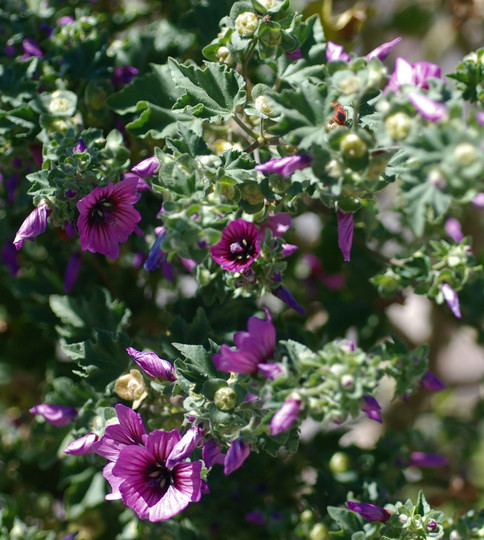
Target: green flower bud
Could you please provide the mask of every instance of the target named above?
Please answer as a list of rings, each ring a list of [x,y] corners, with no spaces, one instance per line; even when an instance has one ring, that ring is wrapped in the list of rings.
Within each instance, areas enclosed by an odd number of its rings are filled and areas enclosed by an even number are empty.
[[[220,46],[216,53],[216,55],[217,59],[220,64],[230,65],[229,66],[234,64],[234,60],[229,49],[224,46]]]
[[[235,27],[238,33],[243,37],[252,37],[256,31],[259,24],[259,20],[257,14],[250,12],[245,12],[238,15],[235,21]]]
[[[349,75],[339,82],[339,87],[342,93],[346,95],[356,93],[360,89],[361,85],[361,80],[357,76],[353,75]]]
[[[218,184],[217,189],[221,196],[225,198],[227,200],[232,200],[235,198],[236,192],[235,188],[233,184],[223,180],[221,180]]]
[[[266,28],[260,35],[261,41],[268,47],[276,47],[280,42],[282,38],[280,30],[277,28]]]
[[[398,112],[385,119],[385,126],[387,131],[391,137],[395,140],[401,140],[405,139],[408,135],[410,131],[412,125],[412,121],[410,117],[406,114],[402,112]]]
[[[267,10],[271,9],[275,4],[275,0],[258,0],[258,2],[261,6]]]
[[[471,143],[467,142],[462,142],[456,146],[453,152],[453,156],[456,161],[463,166],[467,166],[472,164],[477,158],[476,149]]]
[[[259,185],[253,182],[243,184],[240,188],[242,198],[252,205],[258,204],[264,201],[264,196],[260,189]]]
[[[350,469],[351,465],[351,461],[348,455],[344,452],[335,452],[329,462],[329,467],[332,472],[336,474],[346,472]]]
[[[362,158],[367,152],[367,146],[365,142],[355,133],[349,133],[342,138],[340,145],[341,150],[347,157],[354,158]]]
[[[217,407],[221,410],[226,411],[232,410],[235,406],[237,402],[237,396],[235,391],[231,388],[227,386],[219,388],[215,393],[214,398],[214,402]]]
[[[268,102],[266,97],[261,95],[257,97],[254,104],[256,109],[260,112],[270,117],[273,112]]]
[[[269,176],[269,185],[273,191],[280,194],[285,193],[290,186],[291,182],[290,178],[285,178],[282,176],[277,174],[273,174]]]
[[[307,509],[300,514],[300,521],[304,522],[308,522],[312,521],[314,517],[314,513],[311,510]]]
[[[309,540],[329,540],[329,537],[330,538],[328,529],[325,525],[321,523],[317,523],[311,530],[309,534]]]

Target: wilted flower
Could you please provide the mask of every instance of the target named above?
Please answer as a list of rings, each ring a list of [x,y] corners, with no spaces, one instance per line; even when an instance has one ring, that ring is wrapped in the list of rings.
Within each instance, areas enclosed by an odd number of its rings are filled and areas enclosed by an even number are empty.
[[[25,240],[32,240],[45,231],[47,227],[47,219],[50,212],[46,203],[42,203],[29,214],[20,227],[14,239],[13,243],[18,251],[23,247]]]
[[[215,245],[210,248],[211,255],[215,262],[222,266],[222,268],[231,272],[241,272],[247,269],[260,255],[260,245],[258,229],[254,224],[240,218],[229,223],[223,230],[221,240]]]
[[[445,384],[435,375],[431,371],[427,371],[421,380],[421,386],[427,390],[431,392],[436,392],[445,389]]]
[[[350,261],[350,255],[353,239],[354,222],[354,218],[353,213],[349,212],[344,212],[338,209],[337,214],[338,245],[343,255],[344,260],[348,262]]]
[[[445,119],[448,114],[448,110],[445,104],[437,102],[425,95],[413,91],[408,93],[407,97],[410,102],[421,115],[424,118],[432,122],[436,122]]]
[[[131,369],[129,373],[121,376],[115,381],[115,392],[123,399],[133,401],[133,409],[136,409],[147,396],[148,394],[147,388],[143,379],[141,372],[136,369]]]
[[[296,154],[280,158],[273,158],[266,162],[255,166],[255,170],[266,173],[276,173],[286,178],[290,177],[296,170],[301,170],[309,167],[312,161],[311,157],[305,154]]]
[[[141,369],[151,377],[163,379],[170,381],[176,380],[174,368],[172,364],[166,360],[160,358],[156,353],[152,352],[139,351],[129,346],[126,351],[135,361]]]
[[[33,414],[39,414],[43,416],[48,423],[58,427],[64,426],[72,422],[77,416],[77,409],[69,406],[48,404],[37,404],[28,411]]]
[[[263,320],[256,317],[250,317],[248,323],[248,331],[240,331],[234,334],[234,343],[238,350],[234,350],[224,344],[220,348],[220,354],[213,354],[213,361],[216,368],[221,371],[230,372],[252,374],[256,373],[258,369],[258,364],[272,358],[274,353],[276,334],[269,312],[266,310],[267,320]]]
[[[241,439],[237,439],[232,441],[226,454],[224,461],[224,474],[227,475],[231,474],[232,472],[241,467],[244,462],[250,454],[251,450],[250,445],[245,445]]]
[[[444,299],[450,308],[452,312],[457,318],[461,318],[460,305],[458,296],[455,290],[451,286],[445,283],[440,286],[440,289],[443,295]]]
[[[349,62],[351,58],[349,54],[345,52],[343,46],[337,44],[331,41],[327,41],[326,46],[326,59],[328,63],[336,61]]]
[[[397,57],[395,64],[395,68],[386,88],[392,90],[395,92],[403,85],[410,85],[425,89],[429,88],[427,81],[429,77],[441,78],[441,71],[438,65],[428,62],[423,61],[412,64],[402,57]]]
[[[366,59],[369,60],[376,57],[380,59],[380,60],[384,60],[390,53],[394,46],[400,42],[402,38],[398,37],[393,40],[389,42],[386,42],[380,45],[366,55]]]
[[[141,214],[132,206],[138,201],[138,197],[135,193],[137,181],[134,177],[120,181],[116,184],[109,184],[104,187],[98,186],[88,195],[76,203],[80,214],[77,223],[81,241],[81,249],[101,253],[113,259],[117,258],[119,254],[119,243],[127,240],[129,236],[136,228],[137,224],[141,219]]]
[[[383,508],[379,506],[368,503],[359,503],[351,501],[347,501],[347,505],[350,510],[355,512],[359,514],[364,518],[370,521],[385,522],[390,518],[390,514]]]
[[[412,452],[408,464],[410,466],[425,468],[438,468],[446,466],[448,464],[448,460],[445,457],[435,453],[417,452]]]
[[[376,421],[382,424],[381,411],[381,407],[375,398],[368,395],[363,397],[364,403],[362,407],[362,411],[371,419]]]
[[[174,449],[181,438],[180,434],[176,429],[168,432],[157,430],[150,432],[146,439],[146,446],[129,445],[123,448],[112,469],[112,475],[119,479],[119,492],[124,503],[135,511],[140,518],[155,522],[169,519],[181,511],[192,502],[198,502],[201,497],[201,461],[177,463],[172,467],[168,467],[167,463]]]
[[[280,409],[273,416],[270,423],[270,430],[272,435],[276,436],[283,432],[288,430],[294,423],[297,419],[299,415],[302,403],[300,398],[296,396],[289,396],[284,402]]]
[[[87,434],[75,440],[68,444],[66,448],[64,449],[64,453],[72,455],[83,455],[91,453],[95,451],[97,443],[99,439],[98,435],[94,433],[87,433]]]

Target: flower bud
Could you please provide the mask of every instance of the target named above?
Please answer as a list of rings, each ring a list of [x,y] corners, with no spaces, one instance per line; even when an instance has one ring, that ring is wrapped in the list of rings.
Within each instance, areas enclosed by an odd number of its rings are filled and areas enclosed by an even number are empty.
[[[351,158],[361,158],[365,155],[367,151],[367,147],[366,143],[362,140],[360,136],[355,133],[348,133],[342,138],[340,145],[341,151],[347,156]]]
[[[273,112],[265,96],[261,95],[256,98],[254,104],[256,109],[260,112],[270,117]]]
[[[121,376],[115,381],[115,391],[121,398],[129,401],[133,401],[133,409],[137,408],[143,400],[148,395],[147,388],[144,382],[143,377],[140,371],[136,369],[131,369],[129,373]]]
[[[215,405],[221,410],[226,411],[232,410],[236,406],[237,400],[237,396],[235,391],[231,388],[227,386],[219,388],[215,393],[214,398]]]
[[[332,456],[329,462],[329,467],[332,472],[336,474],[346,472],[350,469],[351,465],[351,461],[348,455],[344,452],[335,452]]]
[[[355,93],[360,89],[361,85],[361,81],[357,76],[353,75],[349,75],[340,81],[338,85],[340,90],[343,94],[347,95]]]
[[[410,117],[406,114],[402,112],[398,112],[385,119],[385,126],[387,131],[391,137],[395,140],[401,140],[405,139],[408,135],[410,131],[412,125],[412,121]]]
[[[264,196],[260,189],[259,185],[253,182],[249,182],[251,183],[246,183],[241,186],[240,190],[242,198],[252,205],[255,205],[264,201]]]
[[[462,142],[455,147],[453,152],[453,156],[456,161],[461,165],[466,166],[470,165],[475,162],[477,158],[476,149],[471,143],[467,142]]]
[[[258,4],[267,10],[271,9],[275,4],[275,0],[258,0]]]
[[[268,47],[276,47],[280,42],[282,38],[280,30],[277,28],[266,28],[260,35],[261,41]]]
[[[309,540],[329,540],[330,537],[329,534],[327,526],[321,523],[316,523],[312,528],[309,533]]]
[[[258,28],[259,22],[257,14],[250,12],[243,12],[236,17],[235,23],[235,27],[238,33],[243,37],[252,37]]]
[[[230,65],[229,66],[234,64],[234,60],[229,49],[224,46],[220,46],[216,53],[216,55],[217,59],[220,64]]]
[[[50,102],[49,107],[50,111],[54,114],[62,114],[67,112],[71,108],[71,104],[67,98],[61,96],[59,91],[55,91],[52,95],[52,98]]]

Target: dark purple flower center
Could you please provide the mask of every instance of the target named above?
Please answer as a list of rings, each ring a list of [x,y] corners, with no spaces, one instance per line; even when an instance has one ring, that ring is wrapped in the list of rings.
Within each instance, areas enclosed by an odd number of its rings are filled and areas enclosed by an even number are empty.
[[[240,239],[242,240],[231,243],[229,247],[231,260],[236,260],[242,263],[246,263],[249,259],[253,257],[255,253],[255,245],[249,240],[245,238]]]
[[[92,208],[90,212],[90,219],[93,224],[98,225],[103,225],[106,221],[108,216],[114,212],[116,207],[116,204],[114,199],[110,197],[106,197],[99,200]]]
[[[152,488],[156,490],[163,496],[171,485],[175,482],[174,481],[171,471],[163,465],[157,462],[147,471],[148,480],[147,481],[147,485]]]

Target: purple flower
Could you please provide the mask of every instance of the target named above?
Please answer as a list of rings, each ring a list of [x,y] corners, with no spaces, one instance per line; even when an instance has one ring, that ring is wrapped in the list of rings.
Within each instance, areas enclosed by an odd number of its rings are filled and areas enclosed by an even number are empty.
[[[144,269],[148,271],[153,271],[160,267],[167,257],[167,253],[161,249],[161,245],[163,241],[166,236],[166,232],[164,228],[160,226],[160,230],[156,239],[151,248],[147,258],[144,264]]]
[[[245,445],[240,438],[231,442],[224,461],[224,474],[227,475],[231,474],[232,472],[241,467],[244,462],[250,454],[251,450],[250,445]]]
[[[72,422],[76,418],[78,413],[76,409],[69,406],[46,404],[37,404],[28,411],[33,414],[39,414],[43,416],[47,422],[58,427],[64,426]]]
[[[142,370],[150,376],[154,378],[158,378],[170,381],[176,380],[176,377],[173,365],[166,360],[162,359],[153,352],[149,352],[139,351],[129,346],[126,351],[135,361]]]
[[[119,66],[114,68],[111,79],[113,86],[117,89],[125,85],[130,83],[134,77],[138,74],[139,70],[137,68],[130,66]]]
[[[385,42],[376,48],[366,55],[366,59],[369,60],[376,57],[380,59],[380,60],[384,60],[390,53],[394,46],[400,42],[402,38],[398,37],[393,40],[389,42]]]
[[[248,512],[245,515],[245,520],[249,522],[250,523],[257,525],[264,526],[266,525],[267,521],[263,513],[257,510],[252,511]]]
[[[284,402],[280,409],[273,416],[270,423],[270,430],[273,436],[276,436],[290,428],[298,418],[302,404],[301,399],[290,395]]]
[[[445,283],[440,286],[440,289],[443,295],[444,299],[450,308],[452,312],[457,318],[461,318],[460,305],[458,296],[455,290],[451,286]]]
[[[472,199],[471,203],[475,208],[479,209],[483,209],[484,207],[484,193],[479,193]]]
[[[343,46],[337,44],[331,41],[327,41],[326,46],[326,59],[328,63],[336,61],[349,62],[351,58],[349,54],[345,52]]]
[[[338,209],[337,214],[337,221],[338,241],[338,245],[343,255],[344,261],[349,262],[350,260],[350,255],[353,239],[354,222],[354,218],[353,213],[350,212],[346,213]]]
[[[224,464],[225,456],[221,452],[221,447],[212,439],[211,439],[205,443],[202,449],[202,458],[207,468],[211,468],[215,464]]]
[[[83,153],[87,151],[87,147],[82,139],[79,139],[79,140],[74,148],[73,152],[76,153]]]
[[[215,245],[210,248],[211,255],[215,262],[223,267],[222,268],[231,272],[241,272],[247,269],[260,255],[260,247],[259,234],[256,226],[252,223],[239,218],[229,223],[223,230],[221,240]]]
[[[259,232],[260,236],[265,237],[265,233],[267,229],[271,230],[273,238],[281,238],[284,234],[290,228],[292,220],[290,214],[283,212],[276,214],[270,213],[266,220],[266,221],[259,226]]]
[[[281,245],[282,251],[281,249],[281,254],[285,257],[287,257],[291,255],[300,248],[296,245],[284,243]]]
[[[199,501],[201,497],[201,475],[202,461],[177,463],[172,467],[167,466],[167,462],[181,437],[179,432],[175,429],[170,432],[155,430],[148,434],[145,447],[132,445],[123,448],[112,470],[112,475],[120,480],[119,489],[123,502],[135,511],[140,518],[155,522],[169,519],[187,507],[189,503]]]
[[[193,450],[201,443],[203,436],[203,430],[201,426],[196,426],[188,429],[186,433],[177,443],[171,452],[170,455],[166,461],[166,466],[170,468],[188,458]]]
[[[304,308],[299,304],[291,293],[286,287],[280,285],[275,288],[271,289],[271,293],[275,296],[281,300],[292,309],[293,309],[302,316],[306,315]]]
[[[259,371],[261,372],[263,376],[269,379],[274,380],[284,373],[283,366],[279,363],[266,363],[262,362],[257,365]],[[243,401],[248,401],[247,396]],[[257,399],[257,396],[254,397]]]
[[[300,48],[299,47],[292,51],[286,51],[285,54],[288,58],[295,60],[297,60],[303,58]]]
[[[70,256],[65,272],[64,277],[64,292],[67,294],[71,292],[77,280],[81,266],[82,261],[82,257],[80,253],[75,253]]]
[[[157,172],[160,166],[160,162],[156,156],[152,156],[143,160],[131,169],[131,172],[140,176],[144,178],[152,176]]]
[[[350,510],[355,512],[359,514],[364,518],[370,521],[385,522],[390,518],[390,514],[383,508],[379,506],[368,503],[359,503],[351,501],[347,501],[347,505]]]
[[[455,218],[451,217],[446,220],[444,225],[445,229],[447,235],[452,238],[456,242],[460,242],[464,237],[461,227],[460,222]]]
[[[57,21],[57,25],[62,27],[67,25],[70,24],[76,20],[71,16],[67,15],[64,16],[60,17]]]
[[[2,261],[9,273],[12,277],[16,276],[20,269],[20,266],[18,260],[18,253],[10,238],[4,245],[1,254]]]
[[[280,158],[273,158],[266,162],[255,166],[255,170],[265,173],[276,173],[286,178],[290,177],[296,170],[301,170],[309,167],[312,161],[311,157],[305,154],[296,154]]]
[[[42,203],[29,214],[20,227],[14,239],[13,243],[18,251],[23,247],[25,240],[32,240],[45,231],[47,227],[47,218],[50,212],[46,203]]]
[[[273,357],[276,338],[275,330],[269,313],[266,309],[267,320],[263,320],[256,317],[250,317],[248,321],[248,331],[240,331],[234,334],[234,343],[238,350],[234,350],[223,344],[220,349],[220,354],[213,354],[213,361],[215,366],[219,371],[250,374],[257,373],[259,363],[263,362]]]
[[[448,462],[447,458],[438,454],[434,453],[416,452],[412,452],[408,464],[410,466],[425,468],[438,468],[446,466]]]
[[[445,384],[435,375],[431,371],[427,371],[421,380],[421,386],[427,390],[431,392],[436,392],[445,389]]]
[[[484,125],[484,111],[479,111],[475,113],[475,118],[477,122],[481,125]]]
[[[22,47],[24,52],[22,59],[26,59],[34,56],[36,57],[43,58],[44,54],[35,40],[31,38],[25,38],[22,43]]]
[[[96,444],[99,439],[98,435],[94,433],[87,433],[87,434],[75,440],[68,444],[66,448],[64,449],[64,453],[72,455],[83,455],[95,452]]]
[[[129,236],[136,228],[141,216],[137,210],[132,205],[138,201],[138,197],[135,193],[137,180],[133,178],[120,181],[116,184],[109,184],[105,187],[98,186],[88,195],[76,203],[80,214],[77,223],[81,241],[81,249],[101,253],[113,259],[117,258],[119,254],[119,243],[127,240]]]
[[[415,64],[411,64],[405,59],[401,57],[397,57],[395,64],[395,69],[388,83],[387,88],[395,92],[403,85],[409,85],[416,86],[423,89],[428,89],[427,77],[441,78],[441,71],[439,66],[435,64],[422,61]]]
[[[432,122],[437,122],[446,118],[448,114],[448,110],[446,105],[435,101],[423,94],[413,91],[408,93],[408,99],[415,109],[420,113],[423,118]]]
[[[378,422],[382,424],[381,412],[381,408],[379,404],[376,399],[368,395],[363,397],[364,403],[361,409],[369,418]]]
[[[121,404],[117,404],[115,408],[119,424],[111,424],[106,427],[105,432],[96,447],[95,452],[100,455],[111,461],[116,461],[121,451],[125,446],[140,445],[144,445],[147,436],[141,416],[130,408]]]

